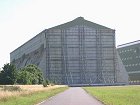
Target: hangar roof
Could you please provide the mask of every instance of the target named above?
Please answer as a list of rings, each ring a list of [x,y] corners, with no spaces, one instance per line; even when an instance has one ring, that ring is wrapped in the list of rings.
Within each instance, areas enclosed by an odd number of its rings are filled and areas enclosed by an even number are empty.
[[[108,29],[113,30],[113,29],[100,25],[89,21],[84,19],[83,17],[79,17],[71,21],[57,26],[50,28],[48,29],[64,29],[77,25],[86,25],[92,27],[96,29]]]
[[[120,45],[119,44],[117,48],[121,48],[133,45],[140,44],[140,40],[136,40],[138,41],[135,41],[127,43]]]
[[[87,20],[86,20],[82,17],[77,17],[77,18],[69,22],[55,26],[51,28],[46,29],[41,32],[29,40],[19,47],[10,53],[10,54],[17,50],[19,48],[25,45],[25,44],[33,39],[42,33],[43,33],[47,30],[52,29],[65,29],[69,28],[73,26],[80,25],[86,25],[90,27],[92,27],[96,29],[106,29],[113,30],[113,29],[100,25]]]

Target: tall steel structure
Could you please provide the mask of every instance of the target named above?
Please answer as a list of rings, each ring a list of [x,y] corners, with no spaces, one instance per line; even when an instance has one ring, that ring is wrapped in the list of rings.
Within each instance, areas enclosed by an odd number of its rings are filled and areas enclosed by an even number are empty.
[[[123,82],[123,83],[127,83],[128,81],[128,77],[122,64],[120,64],[121,60],[119,61],[118,57],[119,57],[116,51],[115,42],[115,30],[106,27],[86,20],[82,17],[79,17],[74,20],[69,22],[43,31],[23,45],[15,50],[10,54],[11,60],[11,62],[17,66],[19,68],[23,67],[29,64],[35,64],[41,68],[43,72],[45,78],[49,78],[48,79],[57,83],[64,84],[111,84]],[[124,73],[123,75],[121,74]]]

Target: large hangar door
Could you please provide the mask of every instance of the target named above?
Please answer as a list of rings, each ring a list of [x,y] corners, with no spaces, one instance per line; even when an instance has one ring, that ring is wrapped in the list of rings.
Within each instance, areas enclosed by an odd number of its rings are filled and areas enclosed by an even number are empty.
[[[67,37],[67,61],[68,59],[67,64],[67,78],[68,78],[67,80],[68,84],[79,84],[81,80],[80,79],[80,69],[79,54],[79,37],[77,32],[76,31],[74,32],[72,31]]]

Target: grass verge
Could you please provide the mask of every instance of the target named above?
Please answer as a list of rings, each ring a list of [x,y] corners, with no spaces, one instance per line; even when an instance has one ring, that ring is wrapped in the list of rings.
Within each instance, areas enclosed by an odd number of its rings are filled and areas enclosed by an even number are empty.
[[[67,87],[59,87],[59,88],[47,90],[45,91],[40,91],[36,92],[26,95],[21,95],[17,97],[18,96],[9,97],[8,99],[4,100],[5,99],[1,100],[0,101],[0,105],[34,105],[38,103],[51,97],[57,94],[66,90],[67,89],[69,88]]]
[[[106,105],[140,105],[140,86],[121,86],[123,87],[119,86],[120,87],[115,86],[117,87],[84,87],[84,90],[88,91],[87,92],[101,101]]]

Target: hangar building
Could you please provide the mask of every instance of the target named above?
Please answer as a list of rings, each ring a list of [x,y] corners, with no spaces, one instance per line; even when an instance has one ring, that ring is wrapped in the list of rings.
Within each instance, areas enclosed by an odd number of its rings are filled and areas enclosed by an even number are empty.
[[[129,77],[129,79],[130,83],[135,84],[140,84],[140,40],[139,40],[137,41],[136,41],[120,45],[119,45],[117,49],[123,63],[128,73]]]
[[[29,64],[34,64],[41,68],[43,73],[44,77],[59,84],[110,84],[123,83],[127,84],[128,82],[128,75],[117,53],[115,45],[115,30],[106,27],[86,20],[82,17],[78,17],[78,18],[66,23],[47,29],[44,30],[21,46],[10,53],[10,59],[11,63],[15,64],[17,68],[20,68],[25,66]]]

